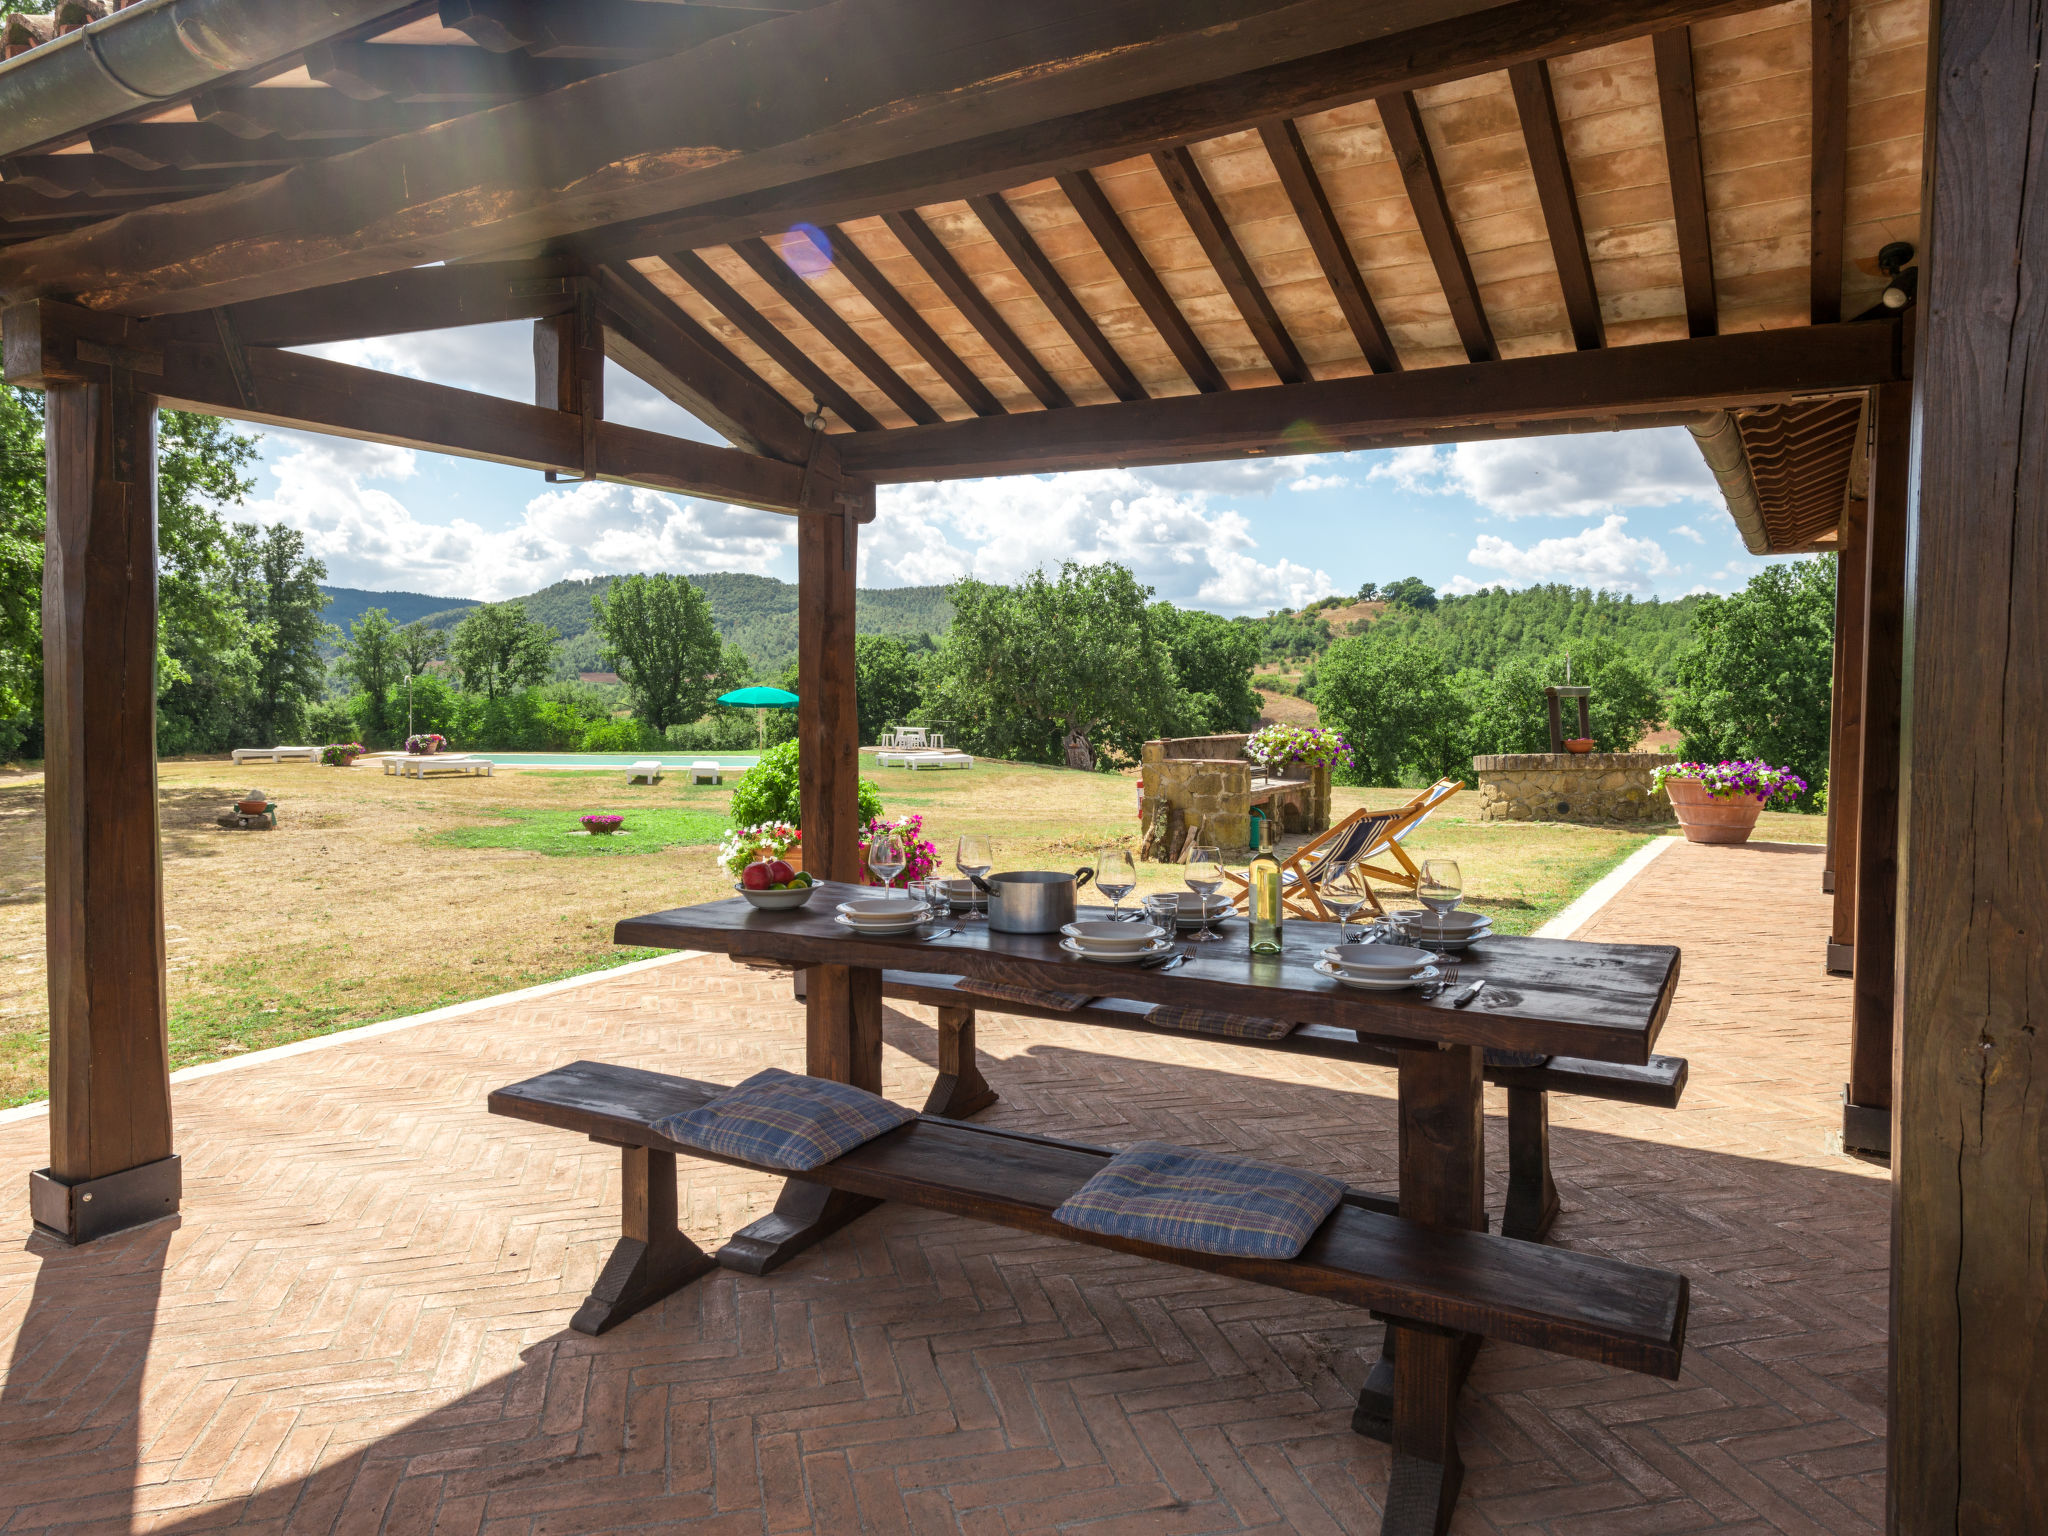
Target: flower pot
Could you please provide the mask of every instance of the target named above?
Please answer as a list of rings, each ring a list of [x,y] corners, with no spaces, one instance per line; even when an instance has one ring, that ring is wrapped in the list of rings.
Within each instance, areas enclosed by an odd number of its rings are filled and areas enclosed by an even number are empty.
[[[266,813],[268,809],[268,800],[253,800],[245,799],[237,802],[236,810],[243,815],[260,815]]]
[[[1568,739],[1565,743],[1567,749],[1570,753],[1582,755],[1590,753],[1595,745],[1595,740],[1591,738]]]
[[[1696,779],[1670,777],[1663,782],[1676,817],[1688,841],[1713,844],[1741,844],[1749,839],[1764,805],[1763,798],[1746,795],[1716,795]]]

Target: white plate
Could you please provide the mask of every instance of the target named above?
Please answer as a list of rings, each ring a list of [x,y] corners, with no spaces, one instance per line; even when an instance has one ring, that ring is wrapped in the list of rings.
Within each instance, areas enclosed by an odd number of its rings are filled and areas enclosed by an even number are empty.
[[[835,915],[834,922],[856,932],[874,936],[890,936],[908,932],[916,928],[925,918],[920,908],[916,915],[904,922],[885,925],[872,922],[854,922],[843,914]]]
[[[1425,928],[1450,934],[1473,931],[1491,925],[1491,918],[1483,913],[1461,910],[1439,915],[1426,909],[1404,909],[1391,915],[1395,922],[1404,927]]]
[[[1345,971],[1374,976],[1410,975],[1434,962],[1434,956],[1430,951],[1410,946],[1378,943],[1354,943],[1323,949],[1320,958]]]
[[[1353,989],[1381,991],[1399,990],[1438,979],[1441,973],[1437,966],[1428,966],[1411,976],[1388,978],[1376,978],[1343,971],[1326,961],[1318,960],[1313,967],[1316,973]]]
[[[1165,930],[1149,922],[1131,923],[1100,920],[1070,923],[1061,928],[1060,932],[1086,949],[1099,953],[1124,953],[1145,951],[1166,936]]]
[[[1107,964],[1130,964],[1172,952],[1176,947],[1170,939],[1161,938],[1145,949],[1113,952],[1094,951],[1083,948],[1070,938],[1063,938],[1059,944],[1062,951],[1079,958]]]

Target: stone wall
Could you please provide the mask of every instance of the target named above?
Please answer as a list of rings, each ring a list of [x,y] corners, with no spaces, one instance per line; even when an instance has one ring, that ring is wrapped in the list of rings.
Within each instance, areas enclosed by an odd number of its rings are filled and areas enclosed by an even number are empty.
[[[1604,824],[1670,820],[1672,813],[1666,793],[1650,788],[1653,769],[1674,759],[1655,753],[1540,754],[1475,756],[1473,763],[1479,786],[1479,819],[1483,821],[1558,821]]]

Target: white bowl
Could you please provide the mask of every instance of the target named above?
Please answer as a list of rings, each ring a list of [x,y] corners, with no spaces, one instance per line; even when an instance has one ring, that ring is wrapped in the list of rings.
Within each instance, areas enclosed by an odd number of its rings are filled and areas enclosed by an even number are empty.
[[[988,898],[967,879],[947,879],[939,882],[942,895],[949,904],[956,907],[985,906]]]
[[[1327,960],[1318,960],[1313,967],[1316,973],[1345,986],[1361,990],[1382,991],[1397,990],[1436,980],[1442,973],[1434,966],[1427,966],[1411,975],[1404,974],[1378,975],[1341,969]]]
[[[1060,932],[1084,950],[1106,953],[1125,953],[1149,950],[1165,935],[1165,930],[1153,924],[1092,920],[1070,923],[1061,928]]]
[[[788,910],[800,907],[809,901],[819,888],[816,883],[798,888],[778,889],[751,889],[739,884],[734,885],[735,890],[757,909],[771,911]]]
[[[1322,951],[1322,957],[1340,970],[1377,977],[1409,975],[1433,963],[1435,955],[1421,948],[1381,943],[1351,943],[1330,947]]]
[[[902,899],[871,899],[844,902],[836,909],[856,927],[895,927],[922,919],[925,910],[920,904]]]
[[[1172,952],[1176,948],[1172,940],[1162,937],[1143,947],[1126,950],[1109,950],[1084,948],[1071,937],[1063,937],[1060,942],[1061,951],[1076,957],[1107,964],[1130,964]]]
[[[1429,909],[1408,909],[1393,914],[1393,920],[1402,926],[1426,929],[1434,933],[1452,934],[1467,933],[1484,926],[1490,926],[1490,918],[1484,913],[1456,909],[1441,914]]]

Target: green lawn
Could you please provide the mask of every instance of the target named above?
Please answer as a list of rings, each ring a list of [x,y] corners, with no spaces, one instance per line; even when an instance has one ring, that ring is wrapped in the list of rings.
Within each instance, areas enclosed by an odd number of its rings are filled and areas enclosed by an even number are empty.
[[[493,821],[453,828],[433,835],[429,840],[433,845],[472,849],[514,849],[555,856],[606,857],[646,855],[677,847],[717,844],[727,827],[724,816],[691,808],[639,807],[623,801],[617,804],[599,803],[570,814],[558,809],[504,808],[493,812]],[[621,814],[626,818],[619,831],[609,834],[586,833],[578,819],[582,814]]]

